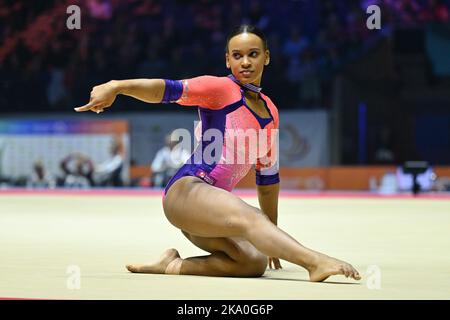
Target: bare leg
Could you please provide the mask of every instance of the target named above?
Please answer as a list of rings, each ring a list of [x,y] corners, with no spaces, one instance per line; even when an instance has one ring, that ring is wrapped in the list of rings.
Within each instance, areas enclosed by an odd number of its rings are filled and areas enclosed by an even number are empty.
[[[172,224],[192,235],[207,238],[221,237],[225,238],[236,237],[243,237],[266,256],[278,257],[306,268],[309,272],[311,281],[323,281],[331,275],[340,274],[359,280],[361,278],[357,271],[350,264],[327,256],[307,248],[303,246],[286,233],[270,222],[264,214],[227,191],[213,187],[194,177],[183,177],[172,185],[167,194],[163,204],[167,218]]]
[[[177,250],[172,248],[165,251],[161,256],[159,260],[153,263],[147,264],[130,264],[125,267],[131,272],[138,273],[164,274],[169,264],[175,260],[181,258]]]
[[[158,262],[146,265],[128,265],[127,269],[132,272],[141,273],[166,273],[190,275],[215,276],[228,277],[258,277],[264,274],[267,264],[267,257],[262,254],[250,243],[244,239],[236,238],[204,238],[190,235],[185,232],[182,233],[193,243],[200,248],[211,253],[212,255],[196,257],[192,257],[185,259],[180,259],[178,253],[175,249],[168,249]],[[182,260],[177,263],[177,259]],[[172,267],[168,268],[169,264]]]
[[[184,259],[179,274],[188,274],[217,276],[248,277],[258,277],[263,275],[267,266],[268,258],[260,252],[249,242],[242,238],[205,238],[191,235],[183,231],[186,237],[194,244],[200,248],[211,253],[211,255],[203,257],[195,257]]]

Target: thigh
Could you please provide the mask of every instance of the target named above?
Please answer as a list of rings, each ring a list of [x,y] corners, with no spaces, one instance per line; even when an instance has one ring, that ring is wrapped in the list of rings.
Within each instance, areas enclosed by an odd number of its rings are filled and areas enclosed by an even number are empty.
[[[254,221],[263,214],[256,208],[249,205],[239,198],[228,191],[212,186],[195,177],[188,176],[177,180],[168,190],[163,202],[164,211],[169,221],[178,228],[192,235],[209,238],[224,237],[242,237]]]

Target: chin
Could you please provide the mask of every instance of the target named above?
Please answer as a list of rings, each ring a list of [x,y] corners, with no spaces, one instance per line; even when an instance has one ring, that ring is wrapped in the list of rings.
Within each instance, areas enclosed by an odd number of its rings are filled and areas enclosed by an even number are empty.
[[[251,76],[252,77],[245,77],[238,72],[234,73],[232,73],[237,80],[243,84],[247,84],[252,83],[258,80],[258,76],[257,72],[252,73]]]
[[[254,77],[249,77],[249,78],[241,76],[240,74],[238,78],[237,76],[237,78],[240,82],[244,84],[248,84],[253,82],[257,79]]]

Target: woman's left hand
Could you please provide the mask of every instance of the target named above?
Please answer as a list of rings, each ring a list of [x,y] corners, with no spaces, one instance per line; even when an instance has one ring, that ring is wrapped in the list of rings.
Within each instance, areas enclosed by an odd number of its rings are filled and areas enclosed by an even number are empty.
[[[270,257],[269,258],[269,268],[272,269],[282,269],[282,267],[280,263],[280,260],[278,258]]]

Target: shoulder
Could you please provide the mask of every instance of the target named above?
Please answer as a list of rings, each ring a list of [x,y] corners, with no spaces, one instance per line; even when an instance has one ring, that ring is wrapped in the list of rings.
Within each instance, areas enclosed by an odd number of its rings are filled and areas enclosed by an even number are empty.
[[[202,85],[208,87],[209,87],[213,86],[219,88],[217,89],[226,88],[238,88],[238,87],[230,78],[222,76],[223,77],[208,75],[203,75],[201,76],[196,77],[189,79],[188,79],[182,81],[187,81],[190,85],[190,83],[194,83],[198,85]]]
[[[241,99],[240,87],[227,77],[222,77],[207,75],[203,75],[197,77],[183,80],[183,93],[181,98],[176,102],[183,105],[195,105],[208,109],[217,110],[222,108]]]

